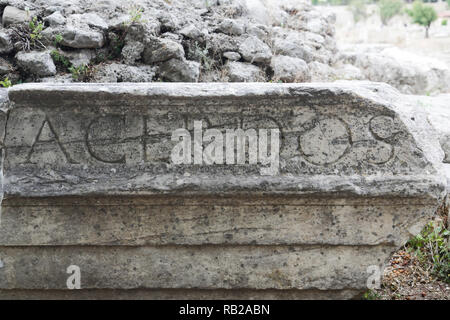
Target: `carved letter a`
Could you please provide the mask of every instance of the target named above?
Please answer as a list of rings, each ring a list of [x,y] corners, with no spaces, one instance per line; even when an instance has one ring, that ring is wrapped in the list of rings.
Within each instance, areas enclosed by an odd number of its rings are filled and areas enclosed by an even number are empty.
[[[36,138],[28,154],[26,163],[32,163],[32,159],[33,155],[39,153],[42,158],[41,162],[57,162],[58,154],[59,153],[59,158],[64,157],[67,162],[73,164],[78,163],[72,159],[62,143],[60,142],[59,137],[53,127],[48,118],[45,118],[40,129]],[[55,152],[54,148],[48,148],[53,145],[58,147],[59,151],[60,152]]]

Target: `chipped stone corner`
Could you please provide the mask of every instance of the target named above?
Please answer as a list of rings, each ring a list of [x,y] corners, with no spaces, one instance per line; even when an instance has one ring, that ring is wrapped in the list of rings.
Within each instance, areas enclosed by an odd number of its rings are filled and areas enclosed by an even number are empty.
[[[1,88],[0,91],[0,223],[1,225],[2,211],[2,207],[1,205],[3,200],[4,192],[3,186],[4,184],[3,166],[5,154],[4,147],[4,140],[6,133],[6,127],[8,115],[9,107],[10,109],[10,104],[8,94],[8,89]]]

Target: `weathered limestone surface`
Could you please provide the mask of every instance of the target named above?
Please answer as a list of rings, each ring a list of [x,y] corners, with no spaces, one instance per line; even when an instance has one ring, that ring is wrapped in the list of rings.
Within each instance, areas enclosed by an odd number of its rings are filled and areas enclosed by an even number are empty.
[[[405,107],[398,92],[383,84],[343,82],[334,84],[149,84],[85,85],[29,84],[12,87],[8,93],[10,104],[3,108],[3,198],[0,231],[0,297],[91,298],[198,298],[204,296],[218,298],[350,298],[366,290],[369,266],[383,266],[390,254],[423,226],[443,199],[447,183],[442,166],[444,153],[426,116],[410,105]],[[203,121],[204,129],[280,129],[279,170],[275,175],[261,175],[262,164],[221,165],[173,164],[169,155],[177,142],[171,141],[172,131],[186,127],[192,134],[194,120]],[[67,268],[75,264],[81,269],[81,290],[75,293],[66,289]]]
[[[402,99],[409,108],[417,110],[416,113],[426,114],[426,118],[435,130],[433,139],[439,141],[441,147],[444,153],[443,165],[444,171],[444,175],[447,179],[447,192],[446,203],[441,207],[448,211],[447,212],[448,218],[450,222],[450,125],[449,127],[450,119],[450,110],[449,106],[450,96],[449,94],[443,94],[436,96],[413,96],[403,95]]]

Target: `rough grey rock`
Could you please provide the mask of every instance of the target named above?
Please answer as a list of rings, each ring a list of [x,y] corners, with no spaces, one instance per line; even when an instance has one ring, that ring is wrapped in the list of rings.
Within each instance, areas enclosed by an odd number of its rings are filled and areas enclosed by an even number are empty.
[[[435,140],[439,141],[444,154],[443,161],[445,163],[450,163],[450,108],[449,109],[450,94],[443,94],[436,96],[426,96],[408,95],[404,95],[404,100],[421,111],[427,114],[428,121],[437,132],[437,136]]]
[[[65,292],[68,266],[75,264],[81,268],[82,292],[95,292],[100,297],[110,290],[118,290],[116,297],[128,290],[156,291],[171,290],[186,297],[198,295],[198,290],[249,290],[252,297],[267,297],[268,291],[276,289],[275,298],[286,297],[287,291],[296,296],[325,298],[330,295],[349,298],[367,290],[368,267],[384,267],[393,252],[424,226],[446,194],[447,180],[442,164],[444,154],[426,112],[387,85],[362,82],[340,82],[331,84],[163,84],[25,84],[12,87],[7,93],[13,106],[0,111],[6,134],[2,145],[5,151],[2,214],[0,241],[3,266],[0,273],[0,290],[52,292]],[[267,176],[261,174],[262,163],[237,165],[175,164],[171,161],[172,150],[179,142],[172,139],[172,132],[181,128],[192,135],[194,120],[203,120],[205,126],[221,133],[231,129],[277,129],[282,132],[279,148],[279,173]],[[270,139],[269,148],[277,148],[274,140]],[[200,144],[212,142],[206,138]]]
[[[62,33],[63,40],[62,40],[61,44],[69,47],[76,48],[101,48],[104,44],[105,39],[103,33],[92,30],[86,29],[87,30],[82,29],[67,27]]]
[[[28,52],[30,53],[23,52],[19,52],[15,57],[19,66],[33,74],[40,77],[55,75],[56,73],[56,67],[51,57],[49,52]]]
[[[253,63],[265,63],[269,64],[272,56],[272,52],[268,45],[263,42],[255,36],[249,36],[240,44],[239,48],[239,52],[246,61]]]
[[[0,58],[0,75],[4,75],[10,73],[14,69],[12,65],[6,60],[2,58]]]
[[[61,35],[62,37],[61,45],[73,48],[79,49],[86,48],[90,49],[101,48],[105,43],[105,39],[103,33],[98,31],[93,30],[86,26],[82,28],[67,25],[63,27],[50,27],[43,30],[42,35],[47,38],[51,42],[53,42],[56,35]]]
[[[241,55],[239,53],[230,51],[228,51],[223,53],[223,57],[231,61],[237,61],[241,59]]]
[[[310,43],[315,45],[316,47],[320,47],[325,45],[326,42],[325,37],[317,33],[309,32],[304,32],[303,35],[306,41]],[[330,38],[329,36],[328,38]]]
[[[336,76],[337,79],[346,80],[363,80],[366,78],[365,77],[361,70],[355,66],[350,64],[337,64],[334,69]]]
[[[219,31],[229,35],[237,35],[237,36],[241,35],[245,32],[245,28],[243,24],[238,21],[234,19],[225,19],[219,24],[218,29]]]
[[[165,32],[161,34],[160,37],[164,39],[171,40],[175,42],[180,43],[182,39],[182,38],[179,34],[170,32]]]
[[[144,44],[145,48],[143,54],[144,63],[151,64],[159,62],[163,62],[172,59],[183,59],[185,54],[184,50],[182,45],[177,42],[170,39],[164,39],[153,37],[147,37]]]
[[[309,79],[313,82],[320,81],[333,81],[339,78],[336,74],[336,70],[330,67],[329,65],[325,64],[315,61],[308,63],[309,74],[311,78]],[[344,77],[338,79],[342,80],[351,80]]]
[[[89,10],[105,14],[106,13],[115,13],[122,3],[120,0],[119,1],[115,0],[99,0],[89,4],[90,5]]]
[[[231,61],[226,64],[226,68],[230,83],[231,82],[262,82],[266,80],[264,76],[263,71],[258,67],[254,65],[248,63],[234,62]]]
[[[31,7],[35,7],[43,11],[46,16],[54,12],[58,11],[65,15],[80,13],[89,8],[89,2],[82,3],[82,0],[32,0],[32,4],[30,6],[30,2],[25,0],[18,0],[24,7],[28,6]]]
[[[7,54],[11,52],[14,48],[9,35],[3,30],[1,30],[0,33],[0,54]]]
[[[0,128],[0,136],[4,137],[5,131],[6,112],[10,107],[10,105],[8,95],[8,89],[4,88],[0,88],[0,117],[2,117],[2,125]],[[2,138],[1,142],[3,145],[3,138]],[[3,190],[0,191],[3,193]]]
[[[161,13],[157,17],[162,29],[172,32],[179,30],[181,25],[180,19],[181,17],[182,16],[178,17],[173,14],[169,12],[163,11],[165,12],[159,12]]]
[[[175,59],[171,59],[166,61],[159,66],[159,73],[162,79],[173,82],[197,82],[199,78],[200,74],[200,65],[198,62],[185,60],[185,59],[181,60]]]
[[[50,26],[54,27],[57,26],[63,25],[66,23],[66,19],[58,10],[50,15],[44,18],[44,21],[48,22]]]
[[[352,64],[360,69],[366,79],[373,81],[385,82],[395,87],[403,93],[410,94],[424,94],[447,93],[450,89],[450,68],[442,62],[426,57],[422,57],[393,47],[385,46],[352,46],[350,49],[343,48],[342,54],[344,62]]]
[[[152,20],[145,23],[138,24],[136,23],[129,25],[125,24],[127,27],[127,32],[126,30],[127,35],[125,39],[127,41],[135,41],[143,43],[147,41],[146,37],[150,37],[160,36],[160,27],[159,23]],[[120,28],[112,28],[114,29],[123,30],[124,26],[122,24]]]
[[[279,80],[286,82],[305,82],[310,80],[309,70],[308,66],[304,60],[297,58],[285,56],[273,56],[271,62],[271,67],[274,72],[274,79],[278,81]]]
[[[89,64],[94,57],[95,59],[95,52],[92,51],[87,49],[79,49],[81,50],[65,51],[62,53],[65,57],[69,59],[73,66],[77,67]]]
[[[10,6],[6,6],[4,9],[2,19],[2,23],[4,27],[6,27],[13,24],[21,24],[29,21],[33,15],[33,13]]]
[[[90,27],[99,29],[104,31],[108,29],[108,25],[100,16],[93,12],[89,12],[89,13],[80,14],[76,14],[69,16],[69,20],[73,20],[77,22],[74,24],[83,23],[81,24],[86,24]]]
[[[316,18],[307,22],[305,29],[311,32],[318,34],[328,35],[332,35],[334,31],[330,29],[328,24],[324,23],[321,18]]]
[[[276,54],[294,57],[299,58],[303,60],[308,63],[314,60],[314,51],[312,47],[306,43],[304,39],[302,39],[299,33],[295,32],[291,32],[284,38],[279,38],[275,39],[274,44],[274,51]]]
[[[108,21],[108,29],[115,29],[120,30],[124,28],[129,22],[131,18],[132,17],[128,14],[123,14],[113,18]]]
[[[209,35],[208,40],[209,47],[215,52],[220,54],[221,53],[228,52],[230,51],[235,52],[239,51],[239,40],[234,37],[226,35],[222,33],[213,33]]]
[[[204,41],[205,35],[202,31],[198,29],[195,25],[191,24],[191,25],[185,27],[179,31],[179,33],[188,38],[199,41]]]
[[[44,77],[39,79],[39,82],[46,83],[71,83],[75,82],[72,75],[70,74],[66,74],[58,75],[57,73],[57,75],[49,77]]]
[[[123,61],[127,64],[133,65],[142,58],[142,54],[144,51],[145,47],[143,43],[136,41],[128,41],[124,47],[122,49],[121,56],[122,54]]]
[[[247,33],[251,35],[253,35],[257,37],[261,40],[264,41],[268,39],[268,30],[266,26],[262,25],[255,25],[251,24],[253,25],[248,26],[246,30]]]
[[[131,66],[124,64],[111,63],[113,64],[103,64],[95,69],[95,73],[93,79],[96,82],[106,83],[123,82],[152,82],[155,76],[155,68],[150,66]]]

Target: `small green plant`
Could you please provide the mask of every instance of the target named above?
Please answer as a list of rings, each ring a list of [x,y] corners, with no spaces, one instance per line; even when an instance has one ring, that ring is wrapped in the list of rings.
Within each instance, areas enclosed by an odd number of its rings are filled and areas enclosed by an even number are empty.
[[[44,24],[37,17],[33,17],[28,24],[18,24],[10,26],[11,34],[11,38],[12,42],[16,44],[21,45],[21,50],[25,51],[29,51],[33,49],[41,49],[46,48],[44,44],[40,41],[43,37],[42,32],[44,28]]]
[[[368,291],[364,293],[363,298],[363,300],[379,300],[381,297],[378,293],[372,290],[368,290]]]
[[[30,34],[30,38],[33,44],[34,44],[42,39],[42,34],[41,34],[44,28],[44,25],[42,21],[39,21],[37,17],[33,17],[29,23]]]
[[[363,20],[367,18],[367,9],[366,5],[365,0],[351,0],[349,4],[349,8],[353,15],[354,22],[356,23]]]
[[[430,269],[433,274],[448,283],[450,283],[450,256],[449,243],[450,231],[445,228],[445,224],[442,222],[437,223],[429,222],[420,234],[413,238],[408,243],[408,250],[416,255],[421,263]]]
[[[143,18],[144,8],[136,6],[132,6],[129,11],[130,16],[129,20],[123,23],[123,28],[119,32],[113,33],[109,40],[109,54],[108,59],[115,59],[121,56],[122,49],[125,45],[125,39],[132,25],[141,24],[147,22]]]
[[[8,88],[12,86],[12,84],[8,77],[7,76],[4,80],[0,81],[0,86],[6,88]]]
[[[197,42],[195,42],[194,55],[199,59],[205,70],[209,71],[212,70],[214,64],[214,60],[209,56],[209,48],[207,44],[203,49]]]
[[[54,43],[57,48],[60,45],[63,40],[63,38],[61,34],[56,34],[54,37]]]
[[[91,78],[92,72],[92,67],[89,65],[82,65],[77,67],[73,66],[69,67],[69,71],[72,75],[72,78],[76,81],[86,82]]]
[[[442,27],[443,26],[447,26],[448,22],[447,19],[443,19],[441,22]]]
[[[425,38],[429,38],[429,30],[431,23],[437,19],[437,14],[433,7],[424,5],[420,0],[415,1],[411,10],[405,10],[412,19],[413,23],[421,25],[425,27]]]
[[[142,7],[134,6],[132,6],[129,11],[130,17],[129,21],[126,23],[125,24],[129,26],[130,25],[135,24],[144,23],[143,17],[143,13],[144,11]]]
[[[84,82],[88,82],[92,75],[93,71],[93,66],[89,64],[89,65],[74,66],[70,61],[70,60],[63,55],[57,50],[52,50],[50,54],[54,62],[58,69],[64,72],[71,72],[72,78],[76,81]]]
[[[56,66],[63,69],[63,71],[69,71],[70,67],[72,67],[72,63],[64,56],[57,50],[52,50],[50,54]]]
[[[401,0],[380,0],[378,4],[379,12],[381,20],[383,24],[383,25],[387,25],[391,18],[400,13],[402,9],[403,5],[403,1]]]
[[[112,60],[113,59],[119,58],[121,55],[122,50],[125,45],[125,39],[127,31],[127,30],[119,34],[113,34],[110,39],[110,51],[109,56],[108,58]]]

